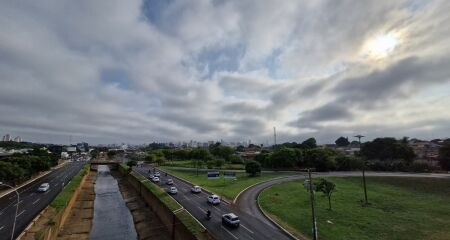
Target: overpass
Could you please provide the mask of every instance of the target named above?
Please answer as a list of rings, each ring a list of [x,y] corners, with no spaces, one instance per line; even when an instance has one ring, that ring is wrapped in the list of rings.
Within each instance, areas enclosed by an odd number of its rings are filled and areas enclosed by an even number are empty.
[[[117,169],[119,165],[120,164],[123,162],[114,160],[109,160],[95,159],[97,160],[93,160],[90,162],[90,166],[91,170],[97,170],[98,165],[108,165],[111,170],[113,169]]]

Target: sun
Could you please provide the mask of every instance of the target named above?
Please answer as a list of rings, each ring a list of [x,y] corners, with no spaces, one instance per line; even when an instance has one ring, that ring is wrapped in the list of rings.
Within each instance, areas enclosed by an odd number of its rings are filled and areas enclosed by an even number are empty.
[[[366,42],[364,49],[364,53],[372,58],[377,59],[384,58],[390,55],[395,49],[398,45],[399,43],[399,37],[392,33],[388,33],[388,34],[379,35],[370,40]]]

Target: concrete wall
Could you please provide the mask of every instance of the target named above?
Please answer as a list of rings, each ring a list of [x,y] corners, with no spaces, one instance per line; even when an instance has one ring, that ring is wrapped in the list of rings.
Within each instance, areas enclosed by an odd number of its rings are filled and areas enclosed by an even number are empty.
[[[120,167],[119,166],[119,170],[133,187],[135,188],[140,195],[152,210],[161,220],[168,230],[171,235],[172,235],[172,239],[181,240],[211,239],[215,239],[205,230],[200,236],[195,236],[183,223],[172,210],[171,210],[157,197],[141,182],[136,178],[128,173],[124,168]],[[187,211],[183,209],[180,211]]]

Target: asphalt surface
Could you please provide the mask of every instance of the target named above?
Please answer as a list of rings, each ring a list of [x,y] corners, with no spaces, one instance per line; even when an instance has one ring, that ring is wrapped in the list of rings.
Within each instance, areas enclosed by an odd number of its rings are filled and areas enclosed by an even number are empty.
[[[165,189],[167,189],[171,186],[166,185],[166,180],[170,178],[174,180],[174,186],[178,188],[178,193],[171,196],[176,200],[200,222],[201,222],[216,239],[273,239],[282,240],[291,238],[271,223],[264,219],[264,221],[234,207],[222,201],[219,205],[213,206],[207,203],[207,198],[208,194],[204,192],[196,194],[190,192],[192,185],[185,182],[169,174],[166,178],[164,171],[160,171],[161,175],[161,182],[156,184]],[[236,228],[232,228],[222,225],[221,218],[223,214],[232,212],[239,216],[241,223],[240,227]],[[148,177],[148,169],[153,170],[153,167],[146,165],[142,167],[134,167],[134,170],[140,173],[144,176]],[[210,220],[206,220],[206,212],[208,208],[212,213],[212,217]],[[219,180],[209,180],[212,181],[221,181]]]
[[[132,217],[130,211],[126,205],[119,189],[117,181],[110,174],[109,166],[103,165],[98,165],[97,173],[97,177],[95,185],[95,189],[96,197],[94,203],[94,213],[92,229],[90,235],[90,239],[94,240],[109,239],[107,240],[137,239],[137,235]]]
[[[70,162],[43,177],[20,188],[19,191],[20,200],[18,209],[14,236],[17,237],[40,212],[53,200],[62,189],[63,181],[65,186],[78,172],[86,162]],[[15,192],[13,192],[1,198],[0,199],[0,240],[6,239],[10,239],[17,203],[17,196]],[[50,184],[50,189],[45,192],[36,192],[37,189],[42,183],[46,182]]]

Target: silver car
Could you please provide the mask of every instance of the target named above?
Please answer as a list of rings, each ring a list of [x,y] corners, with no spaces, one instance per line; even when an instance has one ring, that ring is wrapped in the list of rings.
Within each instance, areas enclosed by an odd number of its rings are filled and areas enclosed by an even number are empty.
[[[37,190],[39,192],[44,192],[48,191],[50,187],[49,183],[45,183],[41,184]]]

